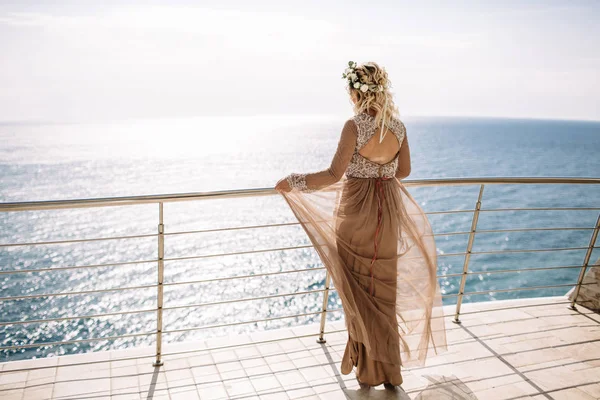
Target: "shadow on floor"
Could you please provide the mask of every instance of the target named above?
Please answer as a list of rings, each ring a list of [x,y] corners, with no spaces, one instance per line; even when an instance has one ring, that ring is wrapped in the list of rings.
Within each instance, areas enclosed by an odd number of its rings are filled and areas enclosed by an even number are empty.
[[[477,400],[477,398],[473,392],[457,377],[453,375],[449,376],[425,375],[422,377],[426,378],[429,382],[428,386],[419,393],[413,400],[445,400],[449,399],[466,400]]]
[[[475,395],[460,379],[453,375],[449,376],[423,375],[429,382],[428,386],[417,394],[412,400],[477,400]],[[352,390],[346,389],[343,391],[348,399],[357,400],[367,399],[382,400],[411,400],[409,396],[401,387],[394,390],[389,390],[385,389],[381,386],[382,389],[376,388]]]
[[[474,393],[455,375],[448,376],[432,375],[422,375],[423,378],[427,379],[428,383],[427,387],[420,391],[412,400],[478,400]],[[347,387],[327,347],[323,345],[321,345],[330,366],[334,371],[339,384],[347,398],[353,400],[365,399],[384,400],[411,400],[410,396],[406,393],[402,387],[398,387],[394,390],[386,389],[381,385],[376,388],[367,388],[351,389]]]
[[[158,375],[160,371],[160,367],[159,366],[155,366],[150,385],[148,391],[147,395],[146,400],[152,400],[154,397],[155,390],[158,378]]]

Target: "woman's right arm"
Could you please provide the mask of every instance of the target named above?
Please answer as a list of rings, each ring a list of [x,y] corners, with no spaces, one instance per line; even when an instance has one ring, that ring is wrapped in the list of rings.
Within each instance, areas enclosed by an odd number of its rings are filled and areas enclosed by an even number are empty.
[[[404,128],[404,137],[401,146],[399,155],[399,159],[397,169],[395,175],[396,178],[400,180],[405,178],[409,176],[411,172],[411,166],[410,151],[409,147],[408,138],[406,134],[406,130]]]
[[[338,182],[342,177],[353,155],[354,150],[356,146],[358,133],[356,123],[351,119],[347,120],[342,129],[336,152],[331,161],[329,168],[317,172],[309,173],[292,173],[278,182],[276,189],[286,190],[296,188],[302,191],[309,191],[318,190]]]

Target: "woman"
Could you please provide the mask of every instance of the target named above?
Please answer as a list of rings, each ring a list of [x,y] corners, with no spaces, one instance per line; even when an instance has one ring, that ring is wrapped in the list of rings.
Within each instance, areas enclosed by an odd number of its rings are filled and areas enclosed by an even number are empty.
[[[341,373],[348,374],[355,368],[356,378],[362,387],[383,385],[391,389],[403,383],[400,366],[424,365],[429,349],[437,354],[447,350],[441,295],[436,276],[437,264],[435,241],[426,215],[401,182],[410,172],[410,152],[405,126],[397,117],[398,111],[393,102],[387,72],[372,61],[359,65],[351,61],[343,76],[356,114],[344,124],[336,152],[328,169],[312,173],[293,173],[280,180],[275,187],[283,196],[305,230],[330,275],[341,300],[348,332],[348,340],[341,363]]]

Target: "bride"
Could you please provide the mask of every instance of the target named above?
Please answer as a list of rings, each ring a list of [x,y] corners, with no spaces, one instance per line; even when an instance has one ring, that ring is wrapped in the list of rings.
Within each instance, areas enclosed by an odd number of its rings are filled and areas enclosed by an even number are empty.
[[[350,61],[342,77],[347,81],[347,89],[354,106],[354,116],[344,123],[335,155],[328,169],[311,173],[292,173],[279,181],[275,188],[280,192],[301,224],[330,275],[342,303],[348,335],[348,339],[341,363],[341,373],[348,374],[355,368],[356,378],[362,387],[385,385],[388,389],[402,384],[401,366],[424,365],[427,355],[447,351],[447,346],[440,290],[436,277],[437,267],[436,247],[431,227],[426,215],[401,182],[411,171],[410,153],[406,128],[400,119],[390,91],[390,83],[386,71],[374,62],[359,64]]]

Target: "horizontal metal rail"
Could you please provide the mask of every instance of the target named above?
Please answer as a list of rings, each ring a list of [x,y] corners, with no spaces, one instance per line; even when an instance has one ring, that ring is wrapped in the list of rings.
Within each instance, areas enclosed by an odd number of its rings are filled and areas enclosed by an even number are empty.
[[[48,272],[52,271],[63,270],[89,268],[97,268],[145,263],[156,263],[159,259],[153,259],[149,260],[145,260],[124,262],[120,262],[100,264],[80,266],[59,267],[22,270],[16,270],[0,271],[0,275],[23,273]],[[199,259],[240,255],[289,250],[293,250],[313,247],[310,245],[301,245],[303,246],[298,246],[278,248],[253,250],[236,252],[212,254],[195,256],[185,256],[181,257],[165,258],[164,261],[177,261],[193,259]]]
[[[99,289],[82,291],[55,293],[38,294],[32,295],[18,296],[4,297],[0,297],[0,301],[20,300],[37,298],[52,297],[74,295],[101,293],[120,291],[135,290],[153,288],[158,286],[154,284],[152,285],[145,285],[129,287],[123,287],[104,289]]]
[[[139,238],[157,237],[161,234],[156,233],[152,234],[134,235],[94,238],[62,240],[36,242],[10,243],[4,244],[0,244],[0,247],[29,246],[40,245],[48,245],[65,244],[85,242],[116,240]],[[299,225],[299,222],[286,223],[272,224],[248,226],[234,227],[219,228],[202,230],[182,231],[166,233],[163,234],[164,236],[173,235],[207,233],[223,231],[228,231],[250,229],[266,228],[296,225]]]
[[[77,339],[65,341],[51,342],[41,342],[30,344],[22,345],[18,345],[4,346],[0,347],[0,351],[31,348],[47,346],[53,346],[69,344],[83,343],[96,341],[115,340],[123,338],[155,335],[158,332],[154,331],[149,332],[129,334],[113,336],[93,338],[81,339]]]
[[[501,273],[518,272],[523,272],[545,270],[567,269],[574,268],[581,268],[581,265],[572,265],[570,266],[565,266],[543,267],[536,267],[517,269],[488,270],[480,270],[470,271],[466,274],[470,275],[491,274]],[[600,264],[596,264],[592,265],[589,265],[588,268],[595,267],[600,267]],[[448,275],[444,275],[445,277],[450,276]],[[458,275],[463,275],[461,274],[455,274]]]
[[[594,227],[539,227],[535,228],[524,228],[502,229],[497,229],[479,230],[475,232],[475,234],[486,233],[495,233],[516,232],[539,231],[543,231],[566,230],[594,230]]]
[[[99,318],[120,315],[134,314],[138,314],[151,312],[155,312],[157,311],[156,307],[151,309],[135,310],[122,311],[107,313],[91,314],[79,316],[59,317],[55,318],[32,320],[13,321],[5,322],[0,322],[0,326],[4,326],[19,325],[41,323],[63,321],[77,319],[95,318]]]
[[[319,314],[323,312],[322,310],[317,310],[319,311],[276,317],[267,318],[248,321],[241,321],[223,324],[207,325],[188,328],[175,329],[169,330],[163,330],[163,334],[174,333],[179,333],[199,330],[220,328],[224,327],[264,322],[286,319]],[[338,312],[344,310],[341,308],[337,308],[339,309],[326,310],[326,312]]]
[[[145,238],[159,236],[156,234],[145,234],[141,235],[137,235],[117,236],[111,237],[91,238],[79,239],[59,240],[49,241],[33,242],[11,243],[0,244],[0,247],[32,246],[41,245],[55,245],[75,243],[90,242],[100,241],[115,240],[122,240],[138,238]]]
[[[466,252],[460,252],[456,253],[445,253],[437,254],[437,257],[444,257],[461,256],[467,254]]]
[[[436,275],[436,278],[443,278],[454,277],[461,276],[464,274],[462,273],[450,273],[452,274],[448,274]]]
[[[266,249],[252,250],[236,252],[221,253],[195,256],[189,256],[177,257],[165,258],[164,261],[177,261],[195,259],[201,259],[219,257],[229,256],[236,255],[243,255],[260,253],[280,251],[293,250],[309,248],[313,248],[313,245],[304,245],[300,246],[296,246]]]
[[[314,293],[323,292],[328,289],[317,289],[308,291],[294,292],[256,297],[244,298],[232,300],[226,300],[213,302],[203,303],[199,303],[187,305],[182,305],[166,307],[163,307],[163,310],[170,310],[190,308],[195,308],[225,304],[233,303],[250,301],[261,300],[272,298],[294,296]],[[336,290],[331,288],[328,290]]]
[[[596,210],[600,210],[600,207],[540,207],[538,208],[508,208],[486,209],[481,209],[480,212],[495,212],[516,211],[583,211]]]
[[[148,260],[131,261],[123,262],[118,262],[101,264],[97,264],[78,266],[59,267],[49,268],[29,269],[0,271],[0,275],[23,273],[47,272],[63,270],[81,269],[92,268],[100,268],[118,266],[128,265],[133,264],[154,263],[158,261],[157,259],[152,259]]]
[[[581,250],[587,250],[589,247],[568,247],[564,248],[559,248],[537,249],[513,249],[493,251],[492,250],[488,251],[482,251],[472,252],[473,255],[480,254],[494,254],[511,253],[534,252],[562,251]]]
[[[167,194],[98,198],[63,200],[12,202],[0,203],[0,212],[82,208],[89,207],[124,206],[164,202],[172,202],[198,200],[268,196],[280,194],[273,188],[249,189]],[[452,178],[436,179],[402,180],[403,187],[450,186],[462,186],[486,184],[600,184],[600,178],[556,177],[487,177],[483,178]]]
[[[135,310],[115,312],[108,313],[92,314],[77,316],[62,317],[45,319],[16,321],[0,322],[0,326],[5,326],[20,325],[42,323],[63,321],[77,319],[100,318],[119,315],[148,313],[151,312],[156,312],[158,308],[153,308],[151,309]],[[337,310],[325,310],[328,311],[338,311]],[[320,313],[323,311],[318,311],[314,313]],[[198,305],[199,307],[202,305]]]
[[[156,237],[161,234],[144,234],[142,235],[137,235],[119,236],[94,238],[78,239],[30,242],[8,243],[0,244],[0,247],[34,246],[39,245],[53,245],[100,241],[117,240],[140,238]],[[189,234],[210,233],[229,231],[266,228],[287,226],[300,225],[297,221],[296,223],[282,223],[276,224],[256,225],[236,227],[229,227],[209,229],[185,231],[179,231],[164,233],[164,236]]]
[[[243,230],[252,229],[256,229],[278,227],[300,225],[300,222],[291,222],[287,223],[268,224],[262,225],[255,225],[235,227],[229,227],[208,229],[185,231],[180,231],[165,233],[164,236],[173,235],[193,234],[206,233],[213,233],[225,231]]]
[[[496,307],[484,310],[485,311],[477,310],[461,312],[461,315],[471,314],[475,314],[483,312],[491,312],[508,310],[535,307],[552,306],[556,305],[569,304],[571,303],[568,301],[556,301],[558,302],[544,303],[520,304],[512,306],[500,307]],[[534,318],[536,317],[531,316]]]
[[[238,279],[275,275],[323,270],[326,268],[324,267],[314,267],[316,268],[311,268],[296,270],[292,270],[269,273],[224,277],[218,278],[200,280],[164,283],[165,286],[192,284]],[[495,273],[514,272],[522,272],[538,270],[550,270],[574,268],[582,268],[578,265],[573,265],[569,266],[538,267],[515,269],[493,270],[479,270],[466,272],[470,275],[475,274]],[[442,274],[436,275],[436,278],[445,278],[449,277],[462,276],[464,273],[455,273],[451,274]],[[600,264],[595,264],[594,265],[590,265],[587,267],[599,267]],[[441,254],[444,255],[456,255],[454,254]]]
[[[432,236],[442,236],[459,235],[467,235],[471,232],[467,231],[457,231],[455,232],[444,232],[436,233]]]
[[[117,288],[102,289],[83,291],[56,293],[39,294],[22,296],[2,297],[1,296],[0,301],[5,301],[29,299],[37,298],[76,295],[86,294],[103,293],[117,291],[136,290],[154,288],[158,287],[157,283],[152,285],[145,285],[129,287]],[[324,289],[321,290],[303,292],[294,292],[286,294],[281,294],[272,296],[260,297],[263,298],[275,297],[298,294],[304,294],[326,290]],[[248,299],[235,300],[238,301],[246,301],[260,298],[250,298]],[[206,305],[210,305],[219,304],[219,302],[215,303],[206,303]],[[229,303],[232,301],[226,301],[222,303]],[[169,309],[165,307],[164,310]]]
[[[309,268],[296,270],[290,270],[268,273],[263,273],[247,275],[242,275],[232,276],[217,278],[198,280],[191,281],[173,282],[162,284],[165,286],[171,286],[191,284],[196,284],[212,282],[220,281],[241,279],[261,277],[278,275],[296,273],[307,272],[311,271],[324,270],[326,267],[317,267],[313,268]]]
[[[475,210],[467,209],[460,209],[456,210],[451,210],[433,211],[425,212],[425,214],[429,215],[444,214],[463,213],[470,213],[474,211]]]
[[[8,243],[0,244],[0,247],[36,246],[39,245],[55,245],[76,243],[127,239],[157,237],[161,234],[144,234],[142,235],[137,235],[119,236],[94,238],[78,239],[30,242]],[[278,224],[254,225],[249,226],[217,228],[201,230],[179,231],[164,233],[164,236],[189,234],[210,233],[230,231],[267,228],[287,226],[300,225],[300,223],[280,223]],[[441,233],[436,235],[462,234],[460,232],[450,232],[448,233]],[[460,211],[448,211],[448,213],[457,212],[462,212]],[[470,210],[463,210],[466,212],[470,212]]]
[[[575,283],[567,284],[551,285],[547,285],[528,287],[511,288],[503,289],[493,289],[481,291],[469,292],[465,292],[464,295],[469,295],[486,294],[491,292],[496,293],[504,292],[519,291],[534,290],[554,288],[561,287],[574,287],[577,283],[576,281]]]
[[[465,292],[461,295],[474,295],[490,293],[518,291],[534,290],[551,288],[560,287],[572,287],[576,284],[561,284],[559,285],[536,286],[532,287],[509,288],[501,289],[492,289],[483,291],[469,292]],[[451,293],[449,294],[442,294],[441,297],[446,298],[455,297],[460,295],[460,293]],[[581,286],[590,285],[595,285],[595,282],[588,283],[582,283]]]
[[[29,246],[65,244],[87,242],[141,238],[156,237],[160,234],[144,234],[142,235],[133,235],[95,238],[79,239],[61,240],[37,242],[25,242],[0,244],[0,247],[6,247]],[[281,223],[279,224],[253,225],[251,226],[231,227],[219,228],[203,230],[180,231],[164,233],[164,236],[175,235],[206,233],[225,231],[243,230],[299,225],[299,223]],[[537,227],[532,228],[498,229],[494,230],[480,230],[474,233],[491,233],[531,231],[558,230],[593,230],[593,227]],[[456,232],[443,232],[435,233],[434,236],[443,236],[469,234],[469,231],[458,231]],[[425,214],[451,213],[466,212],[472,212],[476,210],[455,210],[452,211],[425,212]],[[68,267],[64,269],[83,268],[85,267]],[[30,271],[37,271],[35,270],[27,270]]]
[[[455,293],[451,294],[442,294],[441,297],[444,298],[448,298],[455,297],[459,296],[459,293]]]

